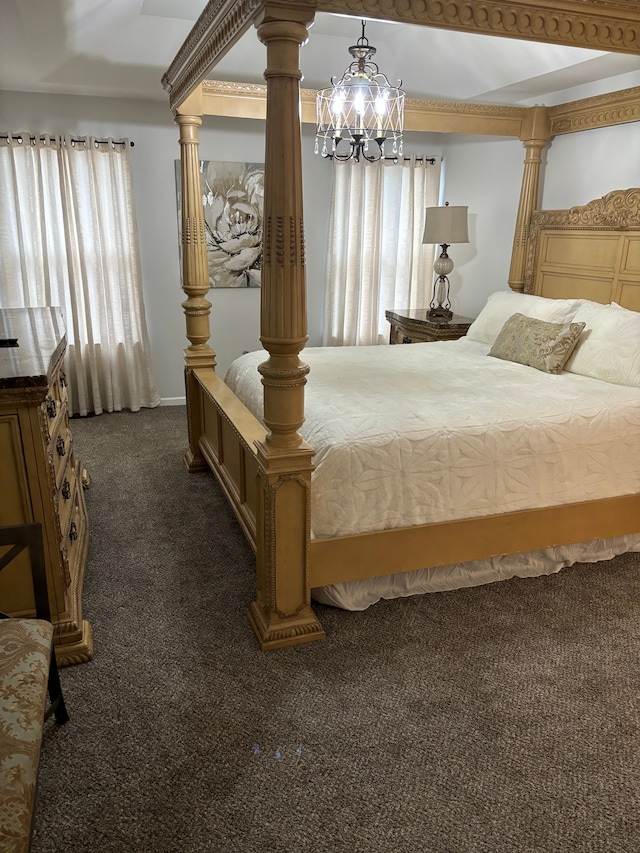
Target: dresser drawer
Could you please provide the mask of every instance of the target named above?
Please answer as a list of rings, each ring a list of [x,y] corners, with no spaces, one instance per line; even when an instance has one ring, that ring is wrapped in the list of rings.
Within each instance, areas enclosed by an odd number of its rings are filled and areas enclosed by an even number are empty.
[[[60,488],[55,497],[55,503],[58,515],[60,530],[60,539],[62,540],[68,531],[73,510],[76,503],[76,491],[78,487],[79,465],[71,458],[64,472],[62,482]]]
[[[63,418],[67,410],[68,398],[66,382],[63,370],[62,370],[49,387],[45,400],[41,405],[41,417],[43,428],[43,433],[47,441],[50,441],[53,435],[57,433],[60,427],[60,423]]]
[[[87,534],[86,513],[82,488],[76,488],[73,493],[71,509],[68,518],[68,522],[62,530],[61,547],[62,560],[64,568],[66,583],[70,585],[73,577],[78,575],[78,565],[84,550],[84,541]],[[77,463],[75,473],[77,484],[79,477],[79,463]]]
[[[69,426],[69,421],[65,403],[62,415],[59,421],[57,430],[51,437],[48,449],[48,453],[53,472],[53,480],[56,494],[59,492],[62,486],[65,473],[69,461],[72,457],[72,438]]]

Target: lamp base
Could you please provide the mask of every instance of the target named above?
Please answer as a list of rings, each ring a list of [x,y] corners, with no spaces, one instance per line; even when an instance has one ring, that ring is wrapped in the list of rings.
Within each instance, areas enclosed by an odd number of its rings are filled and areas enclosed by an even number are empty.
[[[427,317],[435,319],[442,319],[451,320],[453,316],[453,312],[445,307],[440,306],[432,308],[427,311]]]

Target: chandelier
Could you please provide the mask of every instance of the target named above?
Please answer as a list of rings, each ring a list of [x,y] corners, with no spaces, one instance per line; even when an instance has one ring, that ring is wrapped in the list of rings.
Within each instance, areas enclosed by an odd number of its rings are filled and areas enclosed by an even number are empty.
[[[359,162],[361,157],[372,162],[385,156],[385,143],[392,143],[391,148],[387,145],[387,155],[401,156],[405,93],[402,89],[392,86],[386,76],[371,59],[377,52],[365,36],[365,21],[362,20],[362,36],[348,49],[353,59],[338,82],[332,77],[332,86],[316,92],[317,120],[315,151],[325,157],[345,161],[352,158]]]

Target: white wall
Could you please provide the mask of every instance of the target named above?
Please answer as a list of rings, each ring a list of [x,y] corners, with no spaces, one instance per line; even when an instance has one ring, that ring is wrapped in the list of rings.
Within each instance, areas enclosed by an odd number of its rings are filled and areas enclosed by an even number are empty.
[[[544,179],[541,207],[547,209],[562,209],[575,205],[581,205],[600,197],[613,190],[640,187],[640,121],[608,128],[588,130],[559,136],[552,140],[545,158]]]
[[[455,313],[471,317],[476,317],[491,292],[509,288],[507,283],[525,152],[521,142],[517,139],[452,135],[447,137],[445,148],[444,179],[445,187],[444,200],[453,205],[467,205],[469,217],[469,243],[453,245],[448,251],[455,265],[450,277],[452,307]]]

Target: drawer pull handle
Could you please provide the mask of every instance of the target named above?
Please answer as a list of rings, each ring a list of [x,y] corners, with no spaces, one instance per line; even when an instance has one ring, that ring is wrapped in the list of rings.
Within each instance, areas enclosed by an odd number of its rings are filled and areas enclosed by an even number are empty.
[[[71,495],[71,487],[69,482],[67,478],[65,478],[62,485],[61,490],[62,495],[65,500],[69,499]]]
[[[59,436],[56,443],[56,451],[59,456],[62,457],[65,455],[66,449],[65,442],[63,438]]]
[[[46,401],[46,410],[49,417],[51,419],[55,418],[57,411],[56,402],[52,397],[48,397]]]
[[[69,534],[69,538],[72,542],[73,541],[77,540],[78,536],[77,526],[75,522],[72,522],[70,528]]]
[[[67,387],[67,383],[65,371],[61,371],[59,377],[59,379],[61,387]]]

